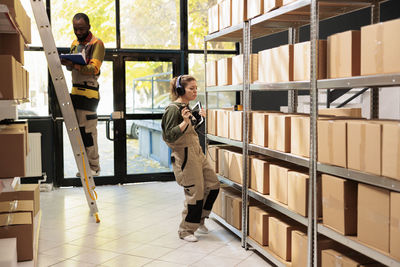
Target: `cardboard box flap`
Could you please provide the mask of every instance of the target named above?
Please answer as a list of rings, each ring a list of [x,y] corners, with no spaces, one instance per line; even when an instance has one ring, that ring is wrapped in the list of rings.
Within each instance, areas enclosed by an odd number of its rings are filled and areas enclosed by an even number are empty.
[[[0,226],[20,225],[31,224],[32,224],[32,217],[31,213],[27,212],[22,212],[20,213],[14,213],[4,214],[0,214]]]
[[[6,201],[0,202],[0,213],[16,212],[25,211],[33,211],[34,209],[34,204],[32,200],[16,200],[12,201]]]

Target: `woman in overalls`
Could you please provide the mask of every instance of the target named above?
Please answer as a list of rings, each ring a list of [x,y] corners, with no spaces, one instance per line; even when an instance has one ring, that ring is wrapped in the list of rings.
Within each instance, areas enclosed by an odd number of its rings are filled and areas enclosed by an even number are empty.
[[[195,78],[189,75],[182,75],[171,80],[170,87],[171,98],[173,102],[168,105],[162,118],[162,135],[164,140],[171,149],[171,161],[175,177],[178,184],[184,188],[185,199],[184,208],[182,215],[182,221],[179,227],[179,237],[189,242],[199,241],[194,234],[197,229],[201,233],[208,233],[208,230],[204,224],[204,220],[209,216],[213,205],[218,195],[220,184],[214,170],[208,162],[203,152],[199,142],[199,138],[191,119],[191,111],[189,106],[189,102],[195,100],[197,96],[197,83]],[[205,111],[201,110],[200,115],[205,117]]]

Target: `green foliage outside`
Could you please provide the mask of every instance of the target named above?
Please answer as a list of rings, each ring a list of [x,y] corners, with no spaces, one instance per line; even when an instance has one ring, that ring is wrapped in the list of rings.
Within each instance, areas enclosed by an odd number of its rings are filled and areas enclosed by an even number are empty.
[[[179,0],[121,0],[121,42],[123,48],[158,49],[179,49],[180,43]],[[73,15],[79,12],[86,13],[90,18],[93,34],[102,40],[107,48],[116,48],[115,0],[69,1],[52,1],[51,3],[51,12],[53,33],[58,47],[69,47],[75,36],[73,32],[72,21]],[[189,22],[189,49],[204,49],[204,36],[208,34],[208,8],[215,4],[218,0],[188,0]],[[126,64],[126,79],[127,103],[129,103],[133,80],[137,78],[159,73],[172,71],[172,65],[159,62],[131,62]],[[196,59],[203,58],[190,62],[190,73],[198,78],[202,89],[204,78],[204,57],[196,54]],[[151,85],[147,82],[138,82],[135,87],[137,93],[151,96]],[[209,49],[234,49],[234,43],[210,43]],[[113,80],[112,68],[104,68],[102,72],[102,80]],[[156,94],[163,94],[168,92],[168,83],[159,83]],[[112,87],[108,88],[103,87],[103,91],[108,90],[112,91]],[[112,101],[112,99],[103,98],[102,101]],[[110,82],[106,86],[113,86]]]

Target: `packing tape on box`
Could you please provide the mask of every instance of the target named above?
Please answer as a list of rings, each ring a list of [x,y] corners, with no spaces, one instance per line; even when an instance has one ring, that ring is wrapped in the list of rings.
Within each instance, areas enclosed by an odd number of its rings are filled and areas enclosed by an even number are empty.
[[[10,212],[13,212],[17,210],[19,202],[17,201],[19,200],[13,200],[15,201],[10,201],[9,204],[10,204],[9,209]]]
[[[366,156],[367,156],[365,152],[366,152],[365,145],[366,147],[366,124],[361,124],[360,127],[361,127],[360,132],[360,150],[359,155],[360,170],[363,171],[366,169],[365,162]]]

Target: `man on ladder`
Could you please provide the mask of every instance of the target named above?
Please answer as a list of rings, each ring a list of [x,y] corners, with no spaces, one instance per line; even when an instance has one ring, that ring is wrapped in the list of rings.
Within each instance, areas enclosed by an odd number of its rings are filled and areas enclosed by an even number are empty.
[[[76,114],[83,141],[87,154],[92,176],[98,176],[100,171],[97,136],[97,114],[96,112],[99,100],[99,85],[97,80],[100,75],[100,68],[104,59],[105,51],[103,42],[92,34],[90,30],[90,22],[88,16],[83,13],[77,13],[73,18],[73,28],[77,39],[72,42],[70,53],[82,53],[88,65],[81,65],[75,64],[71,61],[66,59],[62,59],[61,63],[66,66],[69,71],[72,71],[72,80],[73,86],[71,92],[71,98]],[[79,171],[76,176],[80,177]]]

